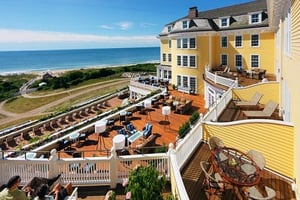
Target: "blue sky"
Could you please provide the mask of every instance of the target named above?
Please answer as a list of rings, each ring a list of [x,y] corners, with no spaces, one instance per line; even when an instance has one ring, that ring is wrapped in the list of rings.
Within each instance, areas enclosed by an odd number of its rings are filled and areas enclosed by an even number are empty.
[[[164,25],[175,20],[187,15],[189,7],[197,6],[199,11],[207,10],[251,1],[249,0],[0,0],[0,51],[11,50],[33,50],[56,49],[110,48],[119,47],[144,47],[159,46],[159,41],[157,37]]]

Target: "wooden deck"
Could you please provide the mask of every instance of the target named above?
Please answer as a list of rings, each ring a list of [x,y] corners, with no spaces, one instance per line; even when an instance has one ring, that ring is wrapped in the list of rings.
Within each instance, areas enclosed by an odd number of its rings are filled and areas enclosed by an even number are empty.
[[[199,147],[194,153],[187,165],[183,169],[181,172],[183,181],[188,194],[190,199],[191,200],[205,199],[210,200],[218,200],[225,199],[236,200],[241,199],[241,196],[234,191],[231,186],[227,186],[223,194],[221,195],[216,195],[214,194],[210,196],[206,191],[203,185],[204,178],[205,176],[200,167],[200,160],[208,160],[210,155],[210,151],[208,146],[206,143],[202,143]],[[262,170],[262,178],[265,185],[273,188],[276,192],[276,197],[273,199],[291,200],[296,199],[293,191],[292,190],[290,182],[280,176],[270,172],[267,170]]]
[[[176,138],[178,134],[178,130],[181,125],[188,120],[190,116],[193,112],[197,110],[202,113],[208,112],[204,107],[204,103],[203,96],[199,95],[191,95],[179,92],[175,90],[170,89],[170,95],[174,96],[178,96],[193,100],[192,107],[188,112],[184,114],[176,113],[174,109],[169,116],[169,122],[170,123],[166,124],[165,117],[162,113],[162,104],[157,108],[152,108],[149,113],[139,113],[138,111],[134,112],[130,120],[133,124],[137,130],[141,130],[145,127],[146,123],[150,123],[153,125],[152,134],[156,134],[158,137],[156,138],[155,145],[157,148],[163,146],[163,145],[167,146],[172,142],[176,147]],[[118,130],[124,127],[124,126],[120,121],[116,121],[114,126],[110,130],[108,129],[106,136],[98,138],[98,134],[94,133],[90,135],[86,141],[80,145],[72,145],[70,151],[59,151],[60,157],[72,157],[72,153],[75,151],[78,152],[82,152],[84,157],[107,156],[113,144],[113,137],[118,134]],[[121,104],[119,99],[116,98],[109,101],[108,104],[110,108],[116,107]],[[143,142],[143,138],[131,144],[132,149],[133,148]],[[132,152],[129,147],[129,152]]]

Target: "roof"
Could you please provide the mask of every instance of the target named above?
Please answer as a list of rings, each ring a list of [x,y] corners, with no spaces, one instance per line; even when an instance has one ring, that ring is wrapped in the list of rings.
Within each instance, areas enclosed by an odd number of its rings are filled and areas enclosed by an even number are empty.
[[[250,28],[267,27],[269,22],[267,12],[267,5],[266,0],[257,0],[251,2],[224,7],[211,10],[204,11],[198,12],[198,17],[190,18],[188,15],[177,20],[173,22],[166,24],[161,33],[160,32],[160,36],[164,36],[175,33],[188,32],[214,31],[220,31],[240,29]],[[262,17],[261,23],[249,24],[249,14],[254,12],[261,13]],[[223,17],[229,18],[229,27],[220,27],[220,18],[225,18]],[[187,29],[182,28],[182,21],[188,21],[189,25]],[[168,27],[172,25],[172,31],[168,33]],[[193,7],[192,9],[198,9]]]

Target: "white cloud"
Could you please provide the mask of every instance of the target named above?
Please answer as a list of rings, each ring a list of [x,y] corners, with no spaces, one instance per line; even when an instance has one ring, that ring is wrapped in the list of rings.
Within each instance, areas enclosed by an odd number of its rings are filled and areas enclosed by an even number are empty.
[[[133,26],[133,23],[131,22],[120,22],[116,24],[120,27],[121,30],[127,30]]]
[[[140,26],[144,28],[146,28],[156,26],[156,24],[150,23],[141,23]]]
[[[114,29],[114,27],[106,25],[100,25],[100,28],[110,30]]]
[[[155,36],[151,35],[131,36],[108,36],[104,35],[82,34],[58,32],[38,31],[24,30],[0,29],[0,43],[4,44],[8,44],[10,43],[14,44],[31,43],[49,43],[72,42],[81,42],[85,43],[87,42],[106,43],[104,44],[113,43],[115,44],[120,43],[124,43],[139,44],[143,43],[148,44],[158,44],[158,40]],[[129,27],[126,25],[123,27]]]

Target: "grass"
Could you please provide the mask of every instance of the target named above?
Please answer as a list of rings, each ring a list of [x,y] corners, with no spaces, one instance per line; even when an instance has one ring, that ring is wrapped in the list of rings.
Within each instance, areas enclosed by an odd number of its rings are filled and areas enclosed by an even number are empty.
[[[18,97],[11,100],[4,104],[4,109],[10,112],[21,114],[22,113],[27,112],[34,109],[39,107],[50,103],[54,101],[62,98],[68,96],[68,94],[67,93],[63,93],[58,95],[46,97],[38,98],[30,98]]]
[[[15,121],[12,121],[8,123],[1,123],[0,125],[0,129],[8,128],[9,127],[14,126],[14,125],[23,123],[30,120],[35,120],[39,119],[43,117],[41,114],[40,116],[36,116],[25,118],[20,119]]]

